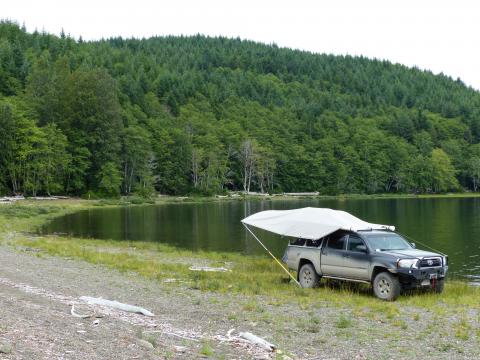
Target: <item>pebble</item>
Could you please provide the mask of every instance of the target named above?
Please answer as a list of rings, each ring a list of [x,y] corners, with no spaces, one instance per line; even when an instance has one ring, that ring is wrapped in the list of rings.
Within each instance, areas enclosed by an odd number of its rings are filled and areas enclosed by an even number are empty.
[[[12,351],[13,350],[12,345],[11,345],[8,343],[2,342],[4,343],[0,343],[0,353],[6,354],[10,354]]]

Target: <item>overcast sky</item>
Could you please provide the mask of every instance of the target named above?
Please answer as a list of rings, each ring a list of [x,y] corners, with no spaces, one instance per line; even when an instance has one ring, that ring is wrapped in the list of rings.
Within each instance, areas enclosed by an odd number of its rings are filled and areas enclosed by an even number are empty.
[[[277,1],[263,0],[173,0],[165,1],[157,0],[113,1],[91,0],[76,1],[60,0],[0,0],[0,18],[6,18],[25,24],[29,31],[44,29],[48,32],[59,34],[62,28],[76,38],[93,39],[115,36],[132,37],[149,37],[155,35],[190,35],[198,33],[215,36],[237,37],[320,53],[362,55],[372,58],[378,58],[430,70],[436,73],[442,72],[455,78],[459,77],[468,85],[480,90],[480,5],[475,0],[437,1],[425,0],[341,0],[329,1],[317,0]]]

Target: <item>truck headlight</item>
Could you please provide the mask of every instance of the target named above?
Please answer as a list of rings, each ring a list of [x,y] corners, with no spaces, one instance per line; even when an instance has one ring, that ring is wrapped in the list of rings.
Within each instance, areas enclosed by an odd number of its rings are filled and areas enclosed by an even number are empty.
[[[397,263],[397,267],[402,268],[412,268],[417,269],[418,267],[418,259],[399,259]]]

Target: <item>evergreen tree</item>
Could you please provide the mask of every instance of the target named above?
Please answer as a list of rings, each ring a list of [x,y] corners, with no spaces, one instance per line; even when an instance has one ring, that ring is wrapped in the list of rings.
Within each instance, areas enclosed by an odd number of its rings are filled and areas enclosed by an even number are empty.
[[[76,41],[62,31],[59,37],[43,32],[30,34],[13,22],[1,21],[0,26],[0,188],[1,193],[47,194],[62,193],[80,195],[91,192],[106,196],[136,193],[148,195],[154,191],[171,194],[200,193],[208,194],[230,190],[271,192],[318,191],[324,194],[398,192],[440,192],[467,189],[477,191],[479,186],[480,93],[446,76],[363,57],[319,55],[236,39],[193,37],[157,37],[143,40],[115,38],[98,41]]]

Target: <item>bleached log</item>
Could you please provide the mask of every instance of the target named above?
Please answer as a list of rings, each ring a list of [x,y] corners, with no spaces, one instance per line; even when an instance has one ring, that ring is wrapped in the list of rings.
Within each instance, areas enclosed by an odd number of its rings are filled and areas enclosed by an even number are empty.
[[[270,351],[274,351],[276,348],[276,346],[257,336],[251,333],[247,332],[242,332],[238,335],[242,338],[267,350]]]
[[[163,330],[153,330],[149,331],[145,331],[143,332],[147,334],[150,333],[160,333],[166,335],[177,337],[185,340],[189,340],[192,341],[197,342],[200,340],[190,337],[186,336],[172,332],[167,332]]]
[[[232,332],[233,333],[235,329],[233,328],[229,330],[226,335],[228,339],[229,337],[229,340],[232,336]]]
[[[319,192],[301,192],[297,193],[284,193],[285,196],[318,196],[319,194]]]
[[[124,311],[129,312],[137,313],[152,317],[155,316],[153,313],[141,307],[136,306],[122,303],[115,301],[108,300],[101,298],[97,298],[86,296],[80,296],[80,300],[84,301],[92,305],[98,305],[110,307]]]
[[[199,266],[192,266],[188,269],[190,270],[193,271],[197,271],[216,272],[231,272],[231,270],[224,267],[217,267]]]
[[[1,197],[0,200],[2,202],[14,202],[19,200],[23,200],[26,199],[22,196],[15,196],[11,197],[5,196],[7,197]]]
[[[250,191],[249,192],[245,192],[243,193],[247,195],[260,196],[269,196],[269,193],[260,192],[256,192]]]

